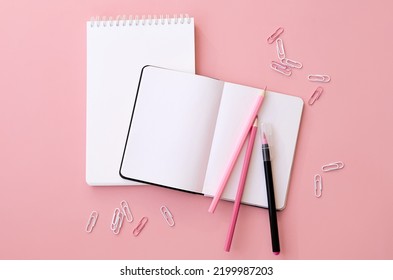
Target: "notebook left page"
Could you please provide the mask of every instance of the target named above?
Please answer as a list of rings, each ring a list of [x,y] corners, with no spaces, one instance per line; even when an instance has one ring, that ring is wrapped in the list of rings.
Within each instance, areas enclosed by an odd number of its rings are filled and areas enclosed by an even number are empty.
[[[127,138],[120,173],[126,178],[166,187],[193,192],[201,193],[214,133],[215,125],[219,109],[224,82],[203,76],[165,69],[147,65],[143,70]]]
[[[121,20],[104,21],[100,20],[88,21],[86,25],[87,31],[87,116],[86,139],[86,180],[89,185],[134,185],[138,183],[120,178],[119,169],[134,101],[142,68],[146,65],[154,65],[194,73],[195,67],[194,18],[184,18],[155,20],[153,16],[145,20]]]

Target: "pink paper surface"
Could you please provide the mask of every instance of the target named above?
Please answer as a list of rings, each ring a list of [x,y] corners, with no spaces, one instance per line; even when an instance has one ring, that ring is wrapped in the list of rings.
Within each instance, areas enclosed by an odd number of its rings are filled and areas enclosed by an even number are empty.
[[[393,48],[391,2],[387,1],[223,1],[149,1],[126,0],[75,1],[16,0],[0,2],[0,222],[0,259],[393,259],[393,253],[393,186],[392,157],[393,81],[392,76]],[[223,250],[226,233],[231,217],[232,203],[220,202],[214,214],[207,213],[211,198],[155,187],[89,187],[85,182],[86,35],[85,22],[92,16],[188,13],[196,19],[196,73],[232,82],[269,89],[301,97],[306,101],[320,84],[325,90],[313,106],[305,105],[286,209],[278,214],[282,254],[274,256],[271,251],[268,210],[247,206],[241,206],[230,254]],[[302,62],[304,66],[287,77],[272,70],[268,64],[277,58],[275,44],[268,44],[266,40],[281,25],[285,30],[282,36],[287,57]],[[110,224],[114,208],[119,207],[122,200],[127,200],[135,218],[132,224],[126,222],[119,236],[112,235]],[[323,176],[323,195],[320,199],[314,197],[313,178],[317,172]],[[341,160],[346,164],[342,170],[321,174],[321,165]],[[100,216],[92,234],[84,232],[91,210],[97,210]],[[329,74],[332,82],[326,84],[312,83],[307,80],[308,74]],[[174,216],[176,225],[172,228],[167,225],[160,212],[161,205],[166,205]],[[131,232],[143,216],[149,217],[149,222],[137,238]]]

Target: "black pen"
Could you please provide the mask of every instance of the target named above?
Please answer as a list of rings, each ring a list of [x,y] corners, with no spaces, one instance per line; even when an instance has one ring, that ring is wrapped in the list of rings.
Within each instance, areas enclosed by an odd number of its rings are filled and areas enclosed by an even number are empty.
[[[272,246],[272,250],[275,255],[279,255],[280,251],[279,236],[278,229],[275,200],[273,180],[272,173],[270,157],[269,147],[267,139],[264,131],[262,131],[262,153],[263,157],[265,174],[267,195],[268,202],[268,206],[270,225],[271,238]]]

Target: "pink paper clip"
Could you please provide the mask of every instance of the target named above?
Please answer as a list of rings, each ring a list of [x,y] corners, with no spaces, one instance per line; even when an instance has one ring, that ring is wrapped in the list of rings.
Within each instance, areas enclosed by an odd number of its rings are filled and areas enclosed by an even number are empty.
[[[145,226],[148,221],[148,218],[147,217],[143,217],[140,221],[135,229],[134,228],[133,234],[134,236],[138,236]]]
[[[290,67],[293,68],[301,69],[303,67],[302,63],[291,59],[286,58],[282,58],[284,59],[281,59],[281,63]]]
[[[282,39],[281,40],[280,38],[276,40],[276,45],[277,53],[279,60],[281,60],[285,59],[286,56],[285,53],[284,45]]]
[[[311,96],[309,100],[308,99],[308,104],[311,105],[313,105],[315,101],[319,99],[319,98],[323,92],[323,88],[322,87],[318,87]]]
[[[269,37],[268,37],[267,41],[270,45],[271,44],[284,32],[284,29],[281,27],[280,27]]]
[[[274,61],[272,61],[271,66],[272,69],[278,72],[287,76],[291,76],[292,72],[290,67],[281,63]]]

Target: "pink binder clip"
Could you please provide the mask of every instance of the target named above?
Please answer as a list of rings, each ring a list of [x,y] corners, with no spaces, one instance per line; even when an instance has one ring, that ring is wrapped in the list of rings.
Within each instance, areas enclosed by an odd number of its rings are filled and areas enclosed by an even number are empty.
[[[279,27],[272,35],[268,37],[267,41],[270,45],[271,44],[284,32],[284,29],[281,27]]]
[[[278,72],[287,76],[291,76],[292,72],[290,67],[281,63],[274,61],[272,61],[271,66],[272,69]]]

